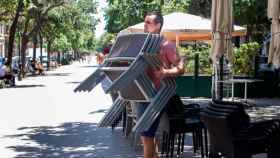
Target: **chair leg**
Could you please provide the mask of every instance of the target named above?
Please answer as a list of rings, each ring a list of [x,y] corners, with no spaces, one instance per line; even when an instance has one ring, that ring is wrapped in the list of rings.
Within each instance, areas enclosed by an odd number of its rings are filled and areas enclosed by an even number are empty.
[[[193,143],[193,149],[195,154],[197,149],[196,146],[196,134],[195,133],[197,132],[193,131],[192,133]]]
[[[208,139],[207,130],[204,126],[203,128],[204,134],[204,142],[205,152],[206,158],[208,157]]]
[[[180,155],[181,139],[181,133],[178,133],[178,134],[177,138],[174,139],[178,141],[176,141],[177,143],[177,152],[176,157],[178,158]]]
[[[174,150],[174,144],[175,134],[172,133],[170,139],[171,137],[171,148],[170,155],[171,153],[171,158],[173,158]]]
[[[221,157],[217,154],[215,154],[211,152],[209,154],[209,158],[218,158]]]
[[[167,139],[166,144],[167,142],[166,147],[166,158],[169,158],[170,148],[170,140],[171,142],[170,137],[170,133],[167,134]]]
[[[185,135],[186,134],[182,133],[182,140],[181,153],[181,157],[183,157],[184,149],[184,145]]]
[[[162,144],[161,142],[162,146],[161,147],[161,157],[163,158],[167,151],[167,140],[168,142],[167,137],[167,133],[165,132],[163,132]]]
[[[122,118],[123,122],[122,127],[124,128],[122,130],[125,136],[126,136],[127,132],[126,134],[126,129],[127,125],[126,127],[127,123],[126,120],[127,122],[127,117],[126,108],[124,108],[124,110],[122,114]]]
[[[204,158],[204,152],[203,139],[202,128],[199,128],[199,137],[200,147],[201,153],[201,157]]]

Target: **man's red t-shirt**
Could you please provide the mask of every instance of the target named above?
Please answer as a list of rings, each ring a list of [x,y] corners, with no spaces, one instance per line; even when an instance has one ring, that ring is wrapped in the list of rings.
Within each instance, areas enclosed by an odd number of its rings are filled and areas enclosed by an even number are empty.
[[[165,40],[164,42],[163,40],[162,46],[161,44],[159,55],[165,69],[166,68],[171,68],[173,64],[173,66],[174,66],[178,65],[180,61],[180,57],[177,52],[175,44],[169,41]],[[156,88],[159,88],[160,86],[160,82],[162,78],[155,75],[156,70],[150,69],[148,70],[147,71],[148,75],[151,79],[154,84],[155,84]]]

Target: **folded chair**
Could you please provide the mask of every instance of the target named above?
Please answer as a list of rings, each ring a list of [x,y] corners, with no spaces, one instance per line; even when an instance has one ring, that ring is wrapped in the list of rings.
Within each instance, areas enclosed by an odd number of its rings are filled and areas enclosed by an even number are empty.
[[[279,157],[280,153],[278,149],[276,149],[280,144],[280,139],[279,135],[280,131],[280,124],[279,120],[274,120],[251,123],[249,117],[244,110],[244,106],[242,109],[242,103],[218,101],[214,100],[207,108],[205,108],[201,114],[202,119],[206,126],[209,132],[210,144],[210,152],[209,157],[212,158],[224,157],[229,158],[248,158],[255,154],[262,153],[267,153],[268,158],[274,158]]]
[[[168,132],[163,132],[163,137],[161,145],[161,157],[173,157],[176,149],[175,157],[183,157],[184,149],[184,142],[186,133],[191,133],[193,140],[193,145],[194,153],[197,153],[198,149],[200,149],[201,155],[202,158],[207,157],[208,150],[207,143],[207,131],[203,123],[200,119],[200,112],[201,108],[200,108],[199,104],[190,104],[184,105],[180,99],[179,95],[174,95],[169,101],[167,106],[165,110],[169,117],[169,124],[170,128]]]
[[[126,71],[131,63],[143,48],[143,46],[147,40],[149,36],[148,34],[128,34],[122,35],[117,37],[116,41],[112,47],[108,56],[105,60],[104,64],[100,65],[97,69],[74,90],[76,92],[86,91],[90,91],[96,87],[99,83],[106,79],[110,81],[111,84],[124,72]],[[124,100],[123,97],[118,94],[119,97],[115,100],[113,104],[106,114],[99,123],[99,127],[110,127],[108,126],[114,127],[121,121],[125,113],[125,106],[129,104],[129,100]],[[136,99],[142,96],[137,95],[141,93],[136,93]],[[135,97],[134,93],[128,93]],[[106,93],[108,91],[105,89]],[[126,123],[123,119],[124,123]]]
[[[104,117],[99,124],[100,127],[106,127],[111,125],[116,122],[116,119],[122,114],[121,109],[126,105],[126,101],[145,102],[149,102],[150,104],[140,119],[138,120],[132,130],[137,133],[147,129],[151,126],[166,104],[171,96],[173,96],[175,92],[176,86],[174,78],[166,78],[161,81],[160,89],[156,89],[155,86],[145,72],[147,68],[159,69],[162,64],[157,54],[163,39],[162,36],[155,34],[148,34],[144,33],[142,34],[126,34],[118,37],[103,65],[101,66],[75,89],[75,91],[90,91],[99,83],[106,78],[110,80],[112,84],[109,88],[105,90],[106,93],[110,92],[119,93],[120,98],[116,100],[110,110]],[[124,61],[127,65],[121,65]]]

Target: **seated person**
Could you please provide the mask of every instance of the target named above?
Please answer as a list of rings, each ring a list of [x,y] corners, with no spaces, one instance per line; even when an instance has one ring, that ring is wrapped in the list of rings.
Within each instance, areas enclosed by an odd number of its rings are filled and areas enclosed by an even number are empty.
[[[34,70],[33,73],[36,73],[38,70],[39,75],[43,75],[44,73],[44,68],[42,64],[38,62],[36,61],[38,60],[34,60],[31,62],[31,66],[33,69]]]
[[[10,72],[6,63],[5,65],[1,65],[0,68],[0,78],[1,80],[5,80],[7,81],[7,85],[8,84],[11,86],[15,86],[15,77],[11,72],[11,70]]]
[[[44,75],[44,67],[43,66],[39,61],[36,65],[36,69],[38,70],[39,74],[40,75]]]

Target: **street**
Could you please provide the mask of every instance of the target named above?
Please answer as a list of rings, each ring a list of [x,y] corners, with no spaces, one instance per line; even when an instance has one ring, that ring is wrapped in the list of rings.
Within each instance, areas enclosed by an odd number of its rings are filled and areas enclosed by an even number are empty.
[[[100,85],[90,92],[74,93],[73,91],[75,87],[96,69],[95,64],[81,63],[77,62],[71,65],[61,67],[53,71],[49,71],[45,76],[32,76],[16,82],[17,86],[12,88],[6,88],[0,89],[0,102],[1,107],[0,116],[0,149],[1,157],[6,158],[75,158],[99,157],[97,158],[120,157],[135,158],[137,155],[130,145],[130,141],[122,137],[121,130],[116,130],[97,128],[97,124],[106,111],[112,103],[111,98],[104,93]]]

